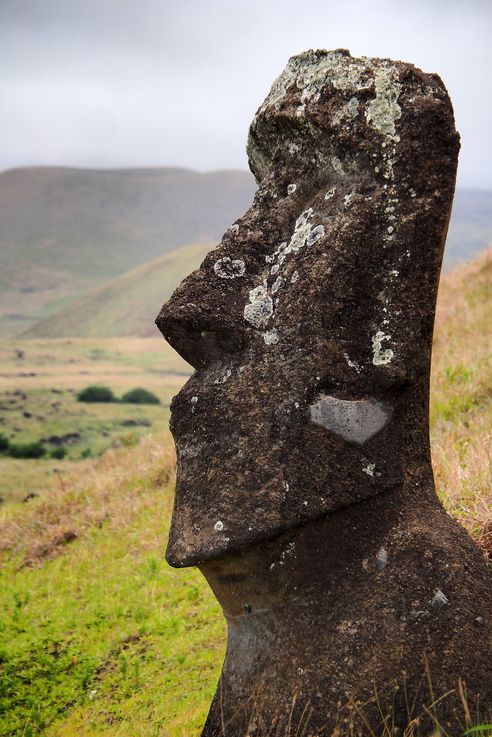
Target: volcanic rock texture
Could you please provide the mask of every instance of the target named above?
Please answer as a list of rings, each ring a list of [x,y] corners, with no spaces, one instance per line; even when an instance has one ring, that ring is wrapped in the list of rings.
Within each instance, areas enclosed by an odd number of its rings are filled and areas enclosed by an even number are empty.
[[[167,341],[197,370],[173,402],[171,426],[178,454],[176,497],[167,557],[174,566],[199,565],[223,607],[229,628],[227,653],[219,688],[203,733],[205,737],[280,734],[326,735],[345,734],[348,719],[363,734],[378,734],[386,712],[400,728],[419,716],[422,734],[429,734],[438,719],[451,736],[459,734],[468,709],[488,716],[492,708],[492,577],[468,535],[445,513],[435,495],[428,436],[429,373],[436,290],[454,188],[459,143],[449,99],[440,78],[393,60],[352,58],[347,51],[310,51],[291,59],[252,121],[248,143],[249,162],[259,187],[250,210],[227,230],[220,244],[178,288],[156,320]]]

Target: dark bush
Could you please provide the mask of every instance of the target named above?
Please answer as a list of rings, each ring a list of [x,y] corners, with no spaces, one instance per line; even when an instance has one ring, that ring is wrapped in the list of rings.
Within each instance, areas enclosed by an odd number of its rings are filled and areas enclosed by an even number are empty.
[[[0,435],[0,454],[8,454],[10,444],[9,440],[5,435],[1,434]]]
[[[111,389],[107,387],[93,385],[87,387],[79,392],[77,396],[78,401],[92,403],[106,403],[115,402],[116,399]]]
[[[145,389],[141,388],[137,388],[128,392],[123,395],[120,401],[124,403],[143,404],[160,404],[160,400],[156,395],[149,391]]]
[[[60,459],[60,460],[66,457],[68,451],[67,451],[66,447],[62,446],[61,446],[54,448],[50,453],[50,457],[54,459]]]
[[[19,444],[9,444],[8,454],[12,457],[26,459],[36,459],[45,456],[46,452],[46,448],[39,442],[31,442],[33,443]]]

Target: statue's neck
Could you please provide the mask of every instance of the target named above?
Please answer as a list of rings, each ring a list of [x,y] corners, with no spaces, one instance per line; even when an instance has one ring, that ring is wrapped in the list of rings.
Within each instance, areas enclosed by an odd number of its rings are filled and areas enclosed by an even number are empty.
[[[369,571],[383,569],[390,554],[387,541],[397,528],[405,529],[440,505],[432,488],[420,488],[413,482],[410,487],[397,491],[386,492],[338,511],[233,554],[201,564],[200,568],[219,601],[229,623],[237,623],[243,618],[275,612],[280,622],[298,627],[298,611],[319,607],[321,601],[330,608],[334,603],[333,596],[339,597],[341,586],[356,584],[357,579],[366,577]]]
[[[432,547],[432,527],[453,524],[440,505],[431,488],[420,489],[414,487],[383,493],[234,554],[204,563],[200,567],[222,606],[228,623],[227,652],[219,688],[203,734],[207,737],[223,733],[216,731],[224,713],[246,734],[252,717],[258,712],[266,722],[276,714],[288,714],[296,693],[302,693],[305,702],[296,706],[302,713],[308,702],[315,706],[322,692],[337,694],[334,701],[345,696],[361,678],[365,685],[371,684],[379,663],[394,655],[378,652],[378,661],[367,655],[367,642],[382,635],[382,642],[397,637],[404,613],[415,606],[415,561],[424,560]],[[434,583],[426,585],[426,599],[432,596]],[[236,723],[236,712],[240,707],[241,715]]]

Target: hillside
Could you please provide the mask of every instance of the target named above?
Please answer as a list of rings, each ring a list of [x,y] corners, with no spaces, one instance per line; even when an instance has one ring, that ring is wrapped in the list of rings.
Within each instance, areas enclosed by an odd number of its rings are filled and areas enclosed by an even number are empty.
[[[124,274],[92,291],[81,299],[61,307],[50,316],[37,322],[19,336],[44,338],[63,337],[109,337],[133,335],[144,336],[154,334],[154,319],[161,305],[170,295],[179,282],[199,264],[207,251],[214,247],[215,242],[204,246],[190,246],[176,250],[166,256],[153,260]],[[454,209],[454,218],[447,241],[445,262],[446,266],[482,251],[488,234],[492,240],[492,203],[487,193],[474,193],[462,192],[457,198]],[[458,233],[465,245],[457,246]]]
[[[474,258],[492,242],[492,192],[481,190],[466,190],[458,189],[455,195],[444,257],[444,265],[447,269],[461,262]]]
[[[6,171],[0,174],[0,251],[2,262],[0,273],[0,336],[19,335],[58,312],[61,335],[67,335],[73,319],[65,308],[94,289],[139,266],[162,256],[186,244],[217,242],[228,225],[248,208],[256,188],[252,175],[245,171],[222,171],[203,173],[175,168],[112,170],[87,170],[64,168],[36,167]],[[457,190],[445,254],[445,268],[474,256],[492,240],[492,192]],[[55,335],[55,323],[41,323],[42,334]],[[111,285],[105,301],[109,314],[113,311],[108,302],[115,291]],[[86,321],[82,320],[80,335],[92,334]],[[150,314],[151,306],[138,305],[143,314]],[[118,334],[114,326],[110,330],[109,335]]]
[[[168,434],[144,438],[136,445],[117,448],[75,467],[65,460],[48,489],[30,503],[6,505],[0,519],[0,736],[7,737],[73,737],[90,734],[99,737],[198,737],[217,682],[225,643],[225,627],[218,605],[197,569],[172,570],[162,559],[172,506],[174,451]],[[479,258],[443,276],[439,293],[432,373],[431,398],[432,456],[438,491],[446,507],[471,533],[486,555],[492,558],[492,509],[490,467],[492,412],[492,385],[490,335],[492,316],[492,249]],[[464,712],[463,725],[471,726],[475,717]],[[349,737],[348,730],[342,727],[338,737]],[[471,732],[490,736],[490,729]],[[416,719],[407,734],[415,734]]]
[[[220,171],[204,173],[175,168],[112,170],[87,170],[63,168],[38,167],[11,170],[0,173],[0,250],[2,261],[0,276],[0,334],[9,335],[21,332],[37,320],[52,313],[75,297],[138,265],[167,253],[183,244],[216,241],[230,223],[243,213],[251,199],[256,186],[251,175],[241,171]]]
[[[208,251],[214,247],[215,243],[208,243],[183,247],[135,268],[93,291],[36,324],[24,333],[21,337],[53,338],[60,337],[75,337],[148,336],[157,333],[154,321],[162,305],[170,296],[175,288],[186,275],[199,266]]]

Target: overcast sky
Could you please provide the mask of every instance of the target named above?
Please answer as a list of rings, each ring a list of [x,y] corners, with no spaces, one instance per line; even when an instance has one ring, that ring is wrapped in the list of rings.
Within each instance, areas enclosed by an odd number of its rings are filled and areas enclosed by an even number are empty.
[[[450,92],[462,141],[459,181],[462,186],[492,189],[491,142],[492,98],[492,0],[234,0],[0,0],[0,169],[18,166],[48,164],[102,167],[178,165],[203,170],[247,167],[245,145],[248,123],[290,55],[311,48],[348,48],[353,55],[387,56],[402,59],[441,76]]]

